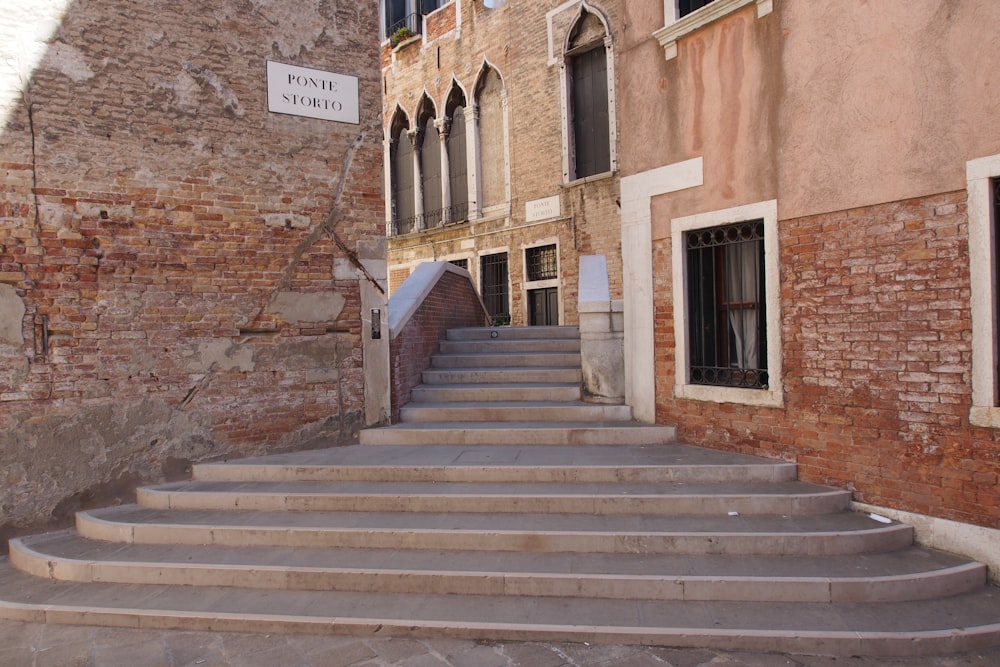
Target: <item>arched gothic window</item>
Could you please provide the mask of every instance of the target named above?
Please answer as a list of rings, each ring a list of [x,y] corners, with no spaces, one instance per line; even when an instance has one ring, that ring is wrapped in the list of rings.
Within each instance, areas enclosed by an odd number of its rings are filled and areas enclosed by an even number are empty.
[[[467,144],[466,103],[465,96],[456,84],[449,97],[446,107],[446,116],[449,123],[446,143],[449,171],[448,175],[450,200],[449,211],[449,221],[459,221],[469,219],[468,158]]]
[[[481,196],[480,201],[484,209],[505,203],[507,199],[506,164],[506,156],[503,109],[503,84],[499,74],[493,67],[486,67],[479,80],[476,93],[479,121],[478,129],[480,153]]]
[[[419,120],[418,144],[423,204],[423,228],[430,228],[441,224],[443,220],[441,157],[441,142],[438,129],[435,122],[435,109],[428,98],[423,99]]]
[[[390,159],[391,205],[392,231],[396,234],[408,233],[415,228],[416,212],[413,165],[413,144],[409,135],[409,122],[404,113],[398,109],[391,125]]]
[[[611,166],[608,57],[605,43],[607,35],[604,25],[598,16],[586,10],[581,13],[571,33],[566,53],[570,114],[570,155],[571,179],[578,179],[610,171]]]

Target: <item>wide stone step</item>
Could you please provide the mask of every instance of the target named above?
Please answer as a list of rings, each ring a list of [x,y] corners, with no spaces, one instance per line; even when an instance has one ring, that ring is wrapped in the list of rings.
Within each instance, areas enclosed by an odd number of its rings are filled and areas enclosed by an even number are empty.
[[[751,555],[827,555],[888,551],[912,544],[912,527],[896,524],[884,524],[853,512],[807,517],[763,516],[601,516],[574,514],[503,514],[387,512],[273,512],[263,511],[163,510],[128,505],[78,513],[76,530],[86,538],[127,543],[164,544],[208,544],[234,546],[333,547],[359,548],[555,552],[710,554]]]
[[[18,621],[198,630],[466,638],[505,641],[528,640],[632,643],[748,650],[851,655],[922,655],[969,650],[996,643],[1000,619],[1000,600],[992,587],[938,600],[844,604],[763,602],[691,601],[465,595],[425,595],[337,591],[267,590],[226,587],[168,586],[62,582],[24,574],[0,560],[0,616]]]
[[[654,446],[604,445],[558,446],[423,445],[418,447],[385,445],[379,447],[353,446],[285,453],[226,462],[193,465],[192,474],[194,480],[228,482],[259,481],[283,482],[308,481],[456,482],[477,483],[509,482],[650,483],[787,482],[797,478],[794,464],[674,443]]]
[[[581,401],[570,402],[548,401],[466,401],[462,402],[407,404],[400,409],[400,421],[405,423],[416,422],[521,422],[525,421],[588,422],[629,421],[632,416],[630,407],[626,405],[609,405],[585,403]]]
[[[850,502],[850,492],[800,482],[696,484],[692,483],[654,484],[620,483],[519,483],[503,482],[481,483],[401,482],[215,482],[193,481],[146,487],[138,489],[138,503],[144,507],[163,509],[293,511],[448,512],[588,514],[598,515],[661,514],[707,515],[758,514],[808,515],[846,511]]]
[[[575,326],[532,326],[530,327],[478,327],[449,329],[446,334],[446,339],[450,341],[491,340],[495,341],[512,340],[563,339],[580,340],[580,329]]]
[[[625,445],[650,445],[667,444],[675,440],[676,431],[673,427],[648,425],[631,422],[523,422],[416,422],[363,430],[359,433],[359,442],[363,445]]]
[[[594,597],[613,599],[793,601],[804,602],[859,602],[914,600],[965,593],[986,583],[986,567],[946,553],[913,547],[893,552],[817,558],[789,557],[704,556],[696,559],[670,555],[539,553],[456,551],[282,548],[278,547],[226,548],[216,546],[123,544],[89,540],[69,530],[11,541],[11,561],[21,570],[42,577],[65,581],[206,586],[239,586],[249,588],[478,595]]]
[[[581,369],[581,354],[573,352],[511,352],[506,353],[460,354],[436,354],[431,357],[431,367],[446,369],[462,369],[469,370],[485,368],[559,367]]]
[[[427,369],[422,372],[422,379],[425,384],[436,385],[473,384],[480,383],[487,384],[510,383],[541,383],[550,382],[580,385],[582,381],[582,370],[577,367],[509,367],[462,369]]]
[[[412,403],[441,403],[445,402],[486,401],[581,401],[581,390],[579,382],[561,383],[540,383],[450,384],[424,384],[412,389],[410,398]]]
[[[542,353],[551,352],[579,354],[581,346],[580,339],[537,339],[515,340],[498,339],[492,340],[487,339],[478,341],[441,341],[439,348],[442,354],[476,355],[481,354],[516,353]]]

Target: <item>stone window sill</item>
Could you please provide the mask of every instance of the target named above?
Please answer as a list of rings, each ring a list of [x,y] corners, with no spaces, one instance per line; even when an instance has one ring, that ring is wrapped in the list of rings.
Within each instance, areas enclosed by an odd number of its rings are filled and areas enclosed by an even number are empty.
[[[972,406],[970,413],[970,422],[973,426],[977,426],[987,428],[1000,428],[1000,408],[996,407]]]
[[[613,170],[603,172],[589,176],[566,181],[564,182],[563,187],[570,188],[593,182],[605,180],[615,177],[617,175],[617,171],[613,169]]]
[[[768,407],[781,408],[784,404],[781,390],[752,389],[684,384],[686,385],[675,385],[674,392],[675,398],[707,402],[740,404],[761,407]]]
[[[666,61],[677,57],[677,40],[750,4],[756,4],[758,19],[773,12],[772,0],[715,0],[709,4],[667,25],[652,34],[664,49]]]

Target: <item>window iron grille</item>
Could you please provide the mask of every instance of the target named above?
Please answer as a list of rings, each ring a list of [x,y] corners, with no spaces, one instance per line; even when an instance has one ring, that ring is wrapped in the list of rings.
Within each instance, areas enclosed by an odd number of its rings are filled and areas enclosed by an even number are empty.
[[[509,295],[509,269],[507,252],[488,255],[480,257],[480,264],[481,290],[483,301],[488,313],[492,317],[494,324],[510,324]]]
[[[687,263],[690,352],[689,382],[696,384],[750,388],[767,388],[766,340],[763,256],[764,225],[762,220],[753,221],[687,232],[685,236]]]
[[[558,278],[558,256],[556,244],[525,249],[525,254],[527,279],[529,282],[536,281],[549,280]]]

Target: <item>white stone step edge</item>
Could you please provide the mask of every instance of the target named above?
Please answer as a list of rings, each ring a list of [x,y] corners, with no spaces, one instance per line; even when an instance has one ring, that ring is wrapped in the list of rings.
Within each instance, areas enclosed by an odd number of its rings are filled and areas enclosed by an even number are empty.
[[[676,428],[666,426],[640,426],[635,424],[577,423],[569,425],[550,422],[520,423],[515,422],[445,423],[423,422],[384,428],[363,429],[359,435],[359,443],[363,445],[548,445],[552,446],[575,445],[656,445],[676,442]]]
[[[249,464],[237,462],[196,464],[191,471],[194,481],[263,481],[284,482],[307,481],[355,481],[418,482],[423,481],[446,482],[604,483],[621,482],[648,483],[693,482],[723,482],[735,479],[764,482],[791,481],[797,479],[797,469],[794,463],[736,464],[621,466],[569,465],[531,466],[509,465],[430,465],[327,465]]]
[[[221,586],[257,589],[292,590],[333,590],[363,592],[522,596],[657,600],[846,603],[924,600],[966,592],[986,583],[986,567],[972,562],[925,572],[867,577],[786,577],[663,575],[589,573],[516,572],[493,570],[432,571],[421,569],[311,567],[268,564],[180,563],[78,559],[49,555],[26,544],[21,538],[10,542],[10,561],[16,568],[30,575],[61,581],[194,586]]]
[[[228,612],[155,609],[50,603],[34,604],[0,600],[0,617],[19,622],[117,627],[157,630],[272,633],[422,638],[435,637],[476,640],[655,645],[683,648],[711,648],[730,651],[779,652],[842,656],[868,656],[925,657],[929,655],[975,650],[1000,643],[1000,624],[988,624],[974,627],[896,632],[769,630],[741,628],[662,628],[611,626],[596,624],[547,624],[437,621],[412,618],[283,615],[279,613]]]
[[[603,553],[641,553],[761,555],[839,555],[900,549],[913,544],[913,527],[898,524],[849,531],[724,533],[600,531],[564,531],[517,529],[416,529],[368,526],[323,528],[280,525],[228,526],[213,524],[141,523],[107,520],[84,510],[77,514],[76,528],[81,537],[123,543],[253,546],[380,548],[455,550]]]
[[[717,516],[735,512],[741,515],[761,514],[798,516],[823,514],[846,511],[850,504],[850,493],[839,489],[766,494],[602,494],[582,493],[576,494],[535,492],[522,494],[476,493],[453,494],[426,492],[379,492],[374,490],[366,493],[262,492],[251,489],[227,491],[204,491],[141,486],[137,491],[137,501],[142,507],[158,509],[211,510],[386,512],[408,511],[436,513],[455,512],[492,514],[513,513],[612,515],[704,515]]]

